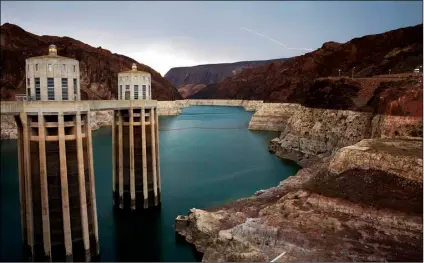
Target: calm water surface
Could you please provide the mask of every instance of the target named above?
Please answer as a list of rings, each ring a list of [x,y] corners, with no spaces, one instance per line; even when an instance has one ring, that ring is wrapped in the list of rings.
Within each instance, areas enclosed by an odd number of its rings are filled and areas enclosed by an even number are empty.
[[[274,138],[279,134],[272,132],[254,132],[247,129],[252,113],[246,112],[241,108],[235,107],[198,106],[184,109],[183,114],[173,117],[160,117],[160,146],[162,189],[162,205],[160,210],[134,215],[122,215],[112,210],[112,189],[111,128],[103,128],[93,133],[93,147],[97,202],[101,261],[196,261],[192,247],[176,238],[173,228],[174,219],[179,214],[186,214],[190,208],[205,208],[252,195],[255,191],[274,186],[289,176],[295,174],[298,169],[296,165],[281,160],[268,152],[267,147],[270,139]],[[21,261],[21,243],[17,151],[16,140],[1,141],[0,176],[0,261]]]

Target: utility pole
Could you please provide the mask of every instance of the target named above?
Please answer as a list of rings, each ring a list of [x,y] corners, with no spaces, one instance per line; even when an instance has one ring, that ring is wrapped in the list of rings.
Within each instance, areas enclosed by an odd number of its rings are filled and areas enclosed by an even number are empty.
[[[352,72],[352,77],[353,79],[355,67],[353,67]]]

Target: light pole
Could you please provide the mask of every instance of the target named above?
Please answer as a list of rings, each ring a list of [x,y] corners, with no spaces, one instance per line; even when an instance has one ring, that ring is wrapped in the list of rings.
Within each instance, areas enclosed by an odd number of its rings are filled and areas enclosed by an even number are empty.
[[[352,77],[353,79],[355,67],[353,67],[352,72]]]
[[[389,69],[389,76],[391,73],[391,69]]]
[[[340,75],[341,69],[338,69],[339,76],[340,78]]]

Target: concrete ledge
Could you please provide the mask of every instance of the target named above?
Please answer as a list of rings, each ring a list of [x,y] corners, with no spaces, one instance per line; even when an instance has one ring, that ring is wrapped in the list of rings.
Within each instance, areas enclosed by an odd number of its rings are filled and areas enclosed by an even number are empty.
[[[17,115],[21,112],[33,113],[44,112],[66,112],[89,111],[99,111],[112,110],[127,109],[133,107],[140,107],[151,108],[157,106],[157,101],[153,100],[92,100],[90,101],[23,101],[1,102],[1,115]]]

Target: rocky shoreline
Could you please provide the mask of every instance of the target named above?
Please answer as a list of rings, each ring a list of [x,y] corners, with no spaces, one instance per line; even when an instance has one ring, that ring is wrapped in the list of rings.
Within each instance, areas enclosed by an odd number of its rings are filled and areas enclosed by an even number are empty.
[[[423,253],[422,240],[422,116],[399,116],[361,111],[311,108],[297,104],[275,103],[262,103],[250,120],[249,129],[281,131],[281,135],[270,142],[269,150],[281,158],[293,160],[303,167],[298,173],[270,189],[258,191],[254,196],[207,210],[191,209],[187,215],[176,217],[175,230],[204,255],[202,261],[270,261],[284,252],[279,261],[421,261]]]
[[[175,230],[203,254],[203,261],[221,262],[226,261],[269,261],[281,254],[285,253],[278,261],[422,261],[422,138],[398,138],[396,139],[376,139],[364,140],[355,145],[342,148],[332,156],[301,170],[275,187],[259,192],[254,196],[207,210],[191,209],[187,216],[180,216],[176,219]],[[403,164],[393,168],[393,162]]]

